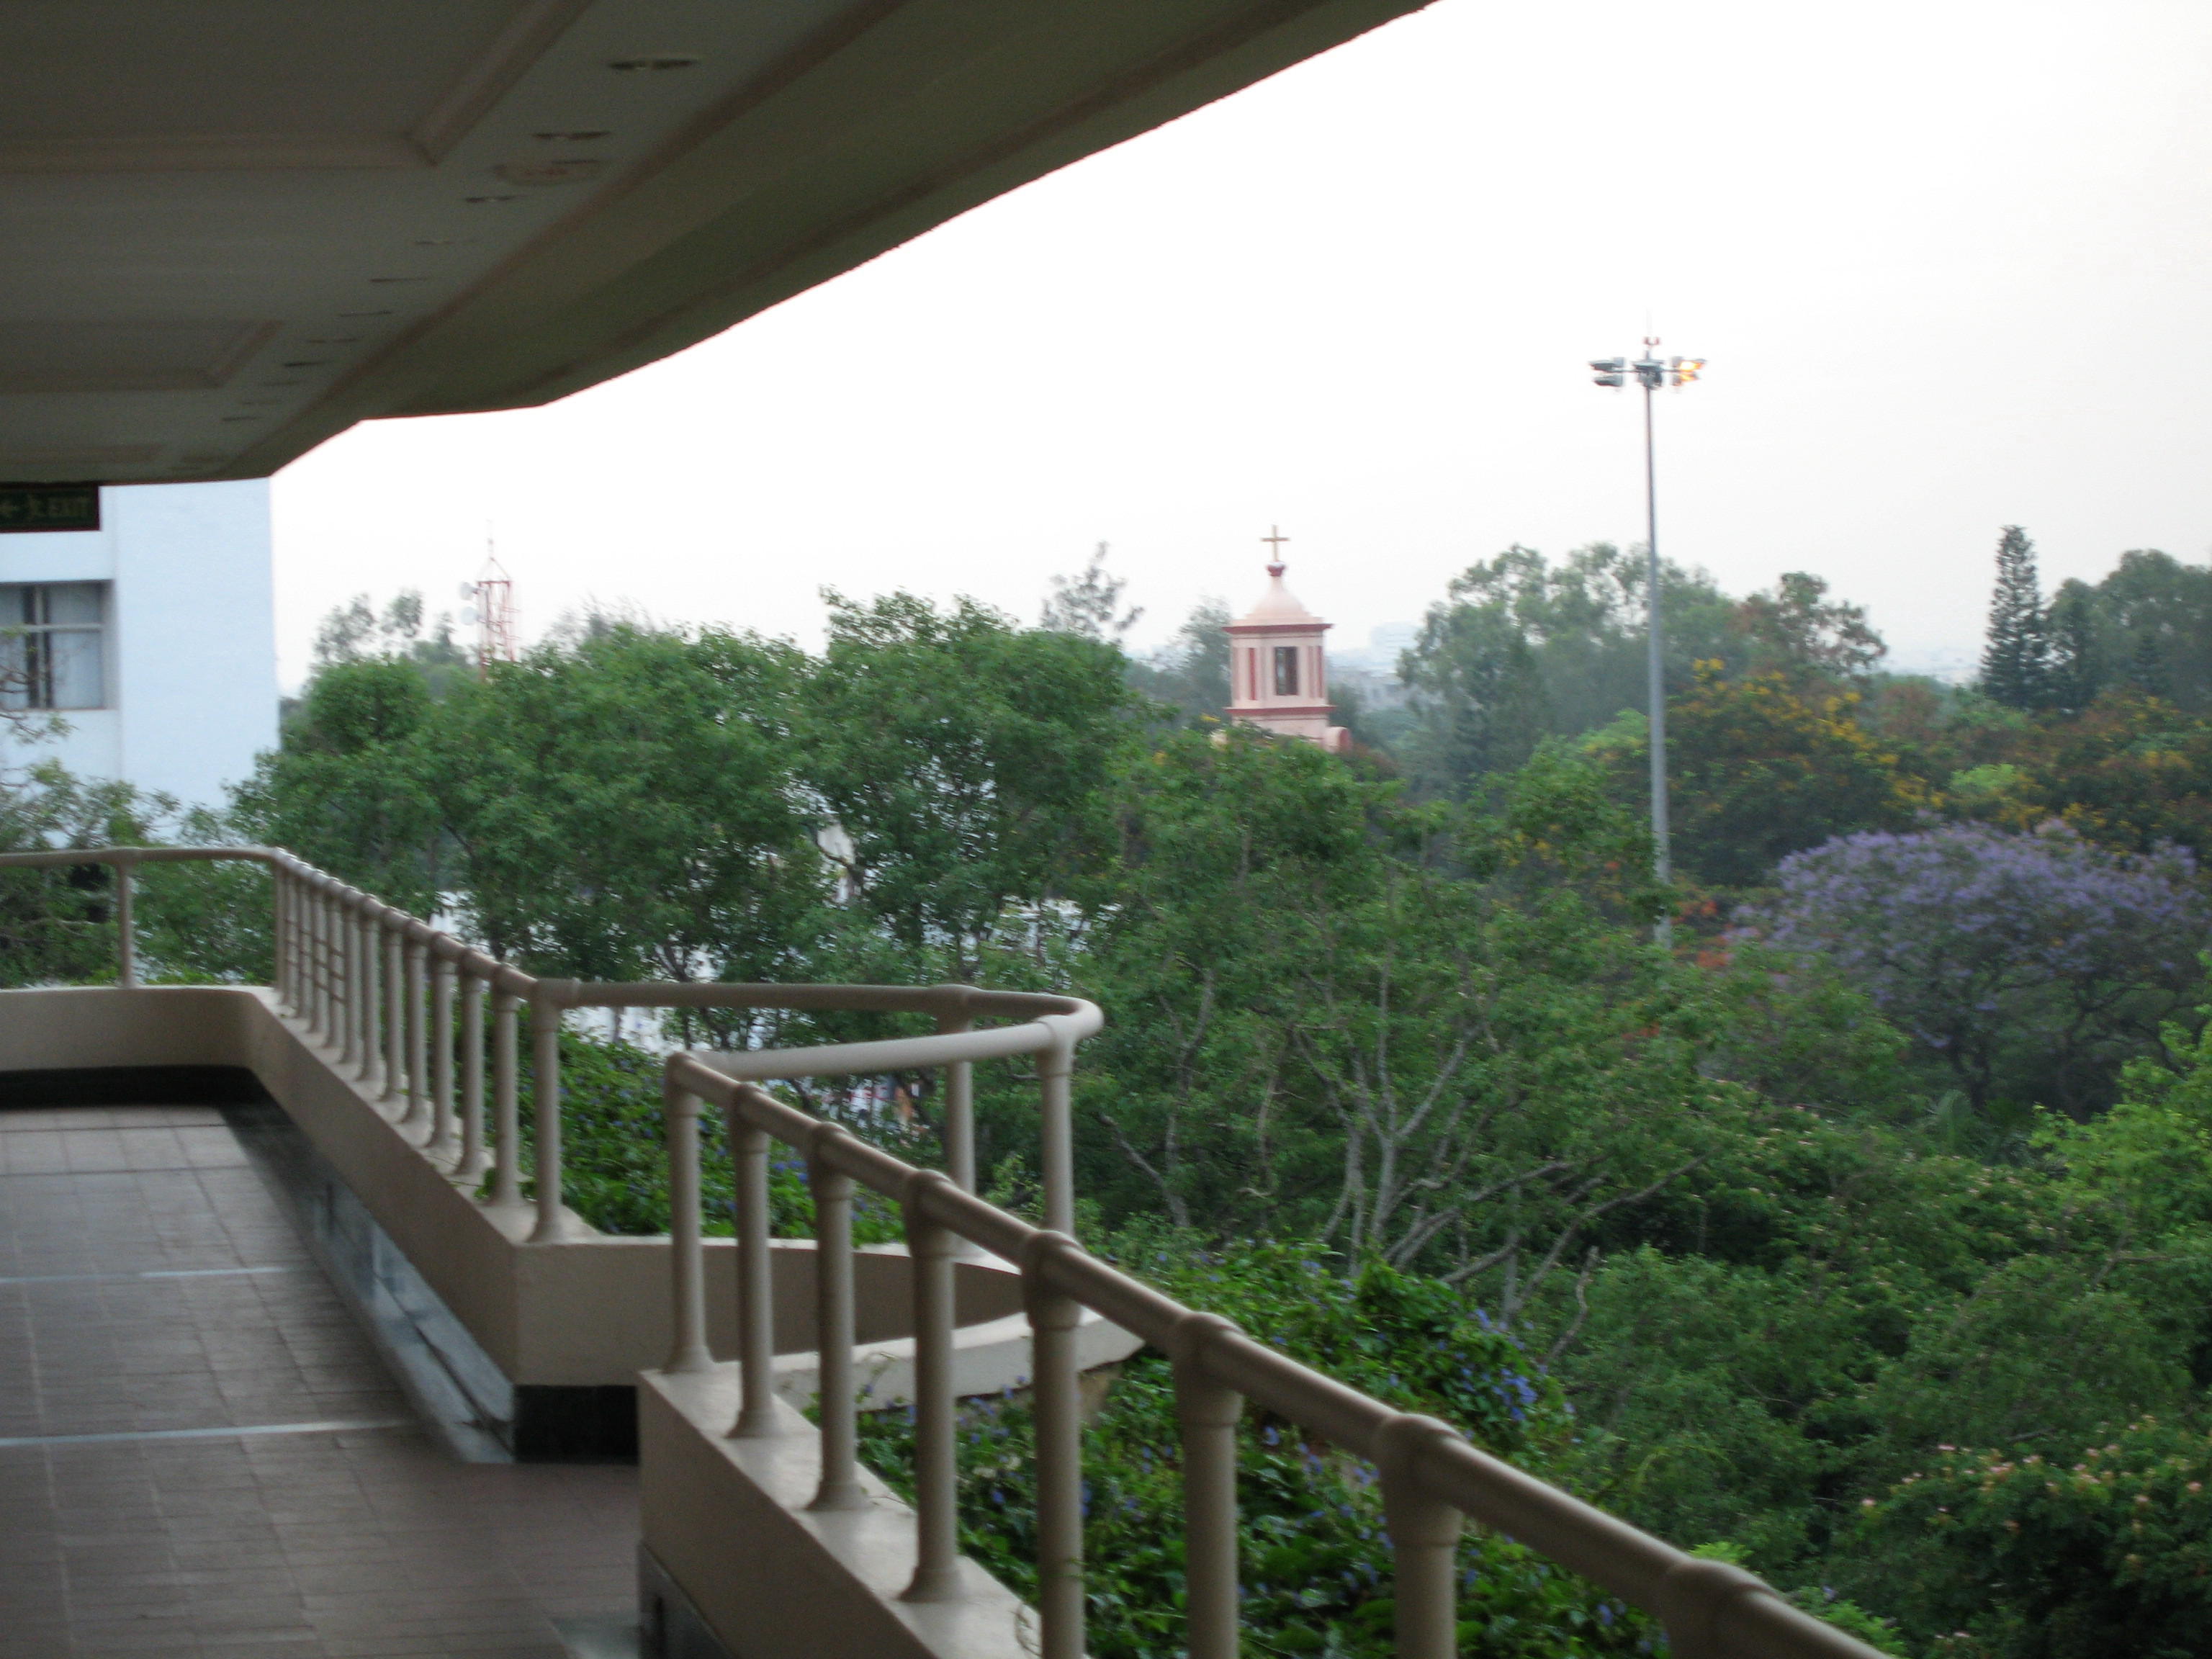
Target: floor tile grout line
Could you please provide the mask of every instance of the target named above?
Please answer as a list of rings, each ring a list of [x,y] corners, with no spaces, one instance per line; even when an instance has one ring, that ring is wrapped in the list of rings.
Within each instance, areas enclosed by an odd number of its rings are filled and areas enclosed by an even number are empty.
[[[53,1445],[182,1440],[417,1428],[421,1425],[412,1417],[369,1419],[326,1420],[283,1424],[0,1437],[0,1449]]]
[[[0,1181],[49,1181],[91,1177],[117,1177],[173,1173],[198,1175],[244,1169],[249,1167],[241,1160],[204,1164],[146,1165],[86,1170],[64,1168],[42,1170],[11,1170],[0,1173]]]
[[[148,1270],[122,1273],[33,1275],[0,1278],[0,1287],[43,1284],[110,1282],[297,1273],[308,1270],[300,1264],[215,1268]]]

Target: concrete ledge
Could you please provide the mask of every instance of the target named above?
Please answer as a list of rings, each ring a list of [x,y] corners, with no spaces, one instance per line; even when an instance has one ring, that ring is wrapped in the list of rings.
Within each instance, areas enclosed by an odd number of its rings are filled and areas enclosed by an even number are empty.
[[[951,1599],[915,1603],[901,1600],[915,1559],[915,1514],[864,1468],[860,1474],[869,1499],[866,1509],[817,1512],[806,1508],[819,1477],[819,1437],[797,1413],[779,1403],[779,1434],[736,1440],[726,1434],[740,1400],[737,1367],[723,1364],[697,1376],[647,1371],[639,1384],[642,1546],[732,1659],[1030,1659],[1037,1649],[1033,1617],[1014,1595],[971,1560],[961,1559],[958,1592]],[[714,1650],[695,1638],[674,1652],[706,1656]]]

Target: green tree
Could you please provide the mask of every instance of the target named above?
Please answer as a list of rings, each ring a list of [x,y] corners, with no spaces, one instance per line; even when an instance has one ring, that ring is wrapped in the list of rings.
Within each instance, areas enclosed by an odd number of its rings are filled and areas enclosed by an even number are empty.
[[[2078,713],[2090,706],[2105,684],[2108,669],[2100,635],[2097,592],[2087,584],[2069,578],[2056,592],[2045,617],[2049,647],[2049,700],[2052,706],[2068,713]]]
[[[1695,682],[1669,708],[1668,753],[1674,856],[1680,868],[1698,879],[1734,888],[1764,882],[1780,858],[1856,830],[1904,827],[1929,802],[1925,786],[1902,772],[1898,758],[1856,720],[1859,694],[1804,689],[1778,672],[1729,680],[1717,661],[1697,664]],[[1622,800],[1636,799],[1646,775],[1649,730],[1641,720],[1623,721],[1589,739],[1592,751],[1608,761]]]
[[[1131,688],[1175,709],[1186,721],[1220,720],[1231,701],[1229,638],[1225,630],[1231,616],[1224,601],[1209,597],[1196,604],[1172,639],[1146,659],[1132,659],[1127,672]]]
[[[470,654],[455,640],[452,615],[443,612],[428,619],[421,592],[408,588],[395,594],[380,614],[371,606],[368,594],[360,594],[327,613],[318,628],[312,657],[316,667],[381,659],[409,662],[421,670],[433,695],[441,695],[454,678],[471,667]]]
[[[1123,611],[1120,603],[1127,585],[1124,579],[1108,575],[1104,568],[1109,545],[1101,541],[1084,568],[1073,576],[1055,575],[1049,580],[1050,592],[1042,611],[1040,626],[1048,631],[1067,633],[1096,641],[1118,643],[1144,615],[1140,606]]]
[[[461,908],[493,948],[544,972],[594,978],[763,979],[796,976],[827,894],[811,811],[794,775],[793,702],[805,670],[794,647],[720,630],[650,631],[622,623],[533,650],[521,660],[458,685],[437,708],[423,747],[434,751],[434,791],[455,849],[453,872]]]
[[[2201,1426],[2149,1415],[2112,1423],[2092,1441],[2051,1453],[1997,1446],[1945,1445],[1868,1508],[1864,1552],[1885,1571],[1901,1612],[1935,1639],[1946,1659],[2187,1659],[2203,1651],[2203,1632],[2212,1616],[2212,1439]]]
[[[2095,588],[2103,684],[2124,684],[2140,694],[2166,699],[2192,714],[2212,713],[2212,568],[2187,565],[2157,550],[2135,550],[2122,554],[2117,566]]]
[[[437,765],[464,763],[424,738],[434,704],[422,669],[411,662],[386,657],[330,663],[314,674],[277,750],[258,757],[254,774],[234,792],[232,819],[245,838],[283,848],[396,905],[428,915],[449,881],[450,843],[433,782]]]
[[[1414,781],[1427,792],[1465,795],[1480,777],[1522,764],[1547,736],[1573,736],[1601,727],[1628,709],[1648,713],[1644,560],[1607,544],[1593,544],[1554,565],[1540,553],[1517,545],[1453,579],[1445,602],[1432,607],[1401,671],[1412,690],[1413,720],[1401,747]],[[1825,580],[1802,572],[1784,574],[1772,589],[1733,602],[1705,575],[1669,565],[1662,574],[1662,622],[1670,697],[1691,686],[1699,661],[1717,662],[1734,678],[1778,673],[1802,690],[1840,690],[1868,672],[1886,650],[1859,607],[1831,599]]]
[[[843,839],[836,854],[857,905],[884,927],[921,972],[969,979],[1011,908],[1075,898],[1106,855],[1110,820],[1103,787],[1111,755],[1130,733],[1132,707],[1117,647],[1073,634],[1018,629],[1008,618],[964,599],[941,611],[926,599],[899,592],[862,604],[831,593],[829,646],[802,686],[798,741],[806,781]]]
[[[1637,936],[1644,902],[1618,892],[1618,870],[1646,868],[1644,844],[1573,767],[1536,768],[1499,817],[1470,827],[1455,850],[1434,811],[1404,809],[1390,785],[1366,781],[1317,750],[1234,732],[1222,743],[1179,737],[1131,767],[1117,902],[1096,929],[1076,969],[1112,1015],[1086,1107],[1088,1166],[1110,1211],[1155,1207],[1211,1231],[1310,1234],[1344,1251],[1463,1283],[1506,1323],[1574,1276],[1602,1218],[1643,1201],[1698,1161],[1705,1115],[1735,1110],[1732,1091],[1696,1076],[1692,1049],[1666,1032],[1672,998],[1665,969]]]
[[[2026,710],[2045,707],[2051,695],[2051,643],[2033,544],[2021,527],[2009,525],[2002,530],[1996,552],[1997,572],[1990,607],[1982,665],[1981,688],[1986,696],[2008,707]]]
[[[1850,681],[1869,673],[1887,653],[1886,644],[1868,622],[1863,607],[1828,598],[1829,584],[1822,578],[1805,572],[1783,574],[1771,592],[1755,592],[1738,603],[1730,619],[1730,631],[1738,645],[1726,658],[1732,673],[1740,679],[1759,674],[1778,674],[1795,681]]]
[[[108,983],[116,977],[118,957],[114,872],[105,866],[84,866],[0,871],[0,985],[13,987],[56,983]],[[52,758],[0,773],[0,852],[151,843],[176,811],[176,802],[117,781],[80,780]]]
[[[1537,550],[1516,545],[1453,579],[1444,601],[1432,607],[1401,666],[1417,718],[1404,745],[1414,777],[1425,789],[1463,794],[1476,776],[1521,765],[1546,735],[1579,733],[1645,702],[1644,560],[1633,551],[1601,542],[1576,550],[1555,565]],[[1729,603],[1707,579],[1669,564],[1662,574],[1669,684],[1687,681],[1691,661],[1720,653],[1727,636]]]

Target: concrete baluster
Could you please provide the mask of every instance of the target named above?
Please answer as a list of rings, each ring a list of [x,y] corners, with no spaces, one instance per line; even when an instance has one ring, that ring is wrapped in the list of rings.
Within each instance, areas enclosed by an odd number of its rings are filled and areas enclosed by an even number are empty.
[[[701,1207],[700,1097],[671,1082],[664,1082],[664,1096],[671,1202],[671,1256],[673,1334],[671,1352],[663,1369],[669,1373],[698,1373],[711,1370],[714,1363],[707,1343]]]
[[[957,1412],[952,1368],[956,1319],[955,1263],[962,1243],[953,1232],[929,1219],[926,1209],[928,1188],[945,1185],[948,1177],[933,1171],[916,1171],[908,1177],[903,1213],[911,1264],[915,1324],[915,1462],[917,1559],[904,1599],[923,1601],[953,1599],[958,1592]]]
[[[317,1009],[321,970],[319,956],[320,896],[319,889],[303,878],[300,888],[299,946],[301,960],[301,1013],[311,1033],[317,1029]]]
[[[742,1394],[741,1409],[730,1433],[739,1437],[765,1437],[778,1431],[774,1383],[773,1264],[770,1242],[769,1136],[744,1119],[740,1104],[733,1099],[727,1115],[728,1138],[732,1149],[738,1243],[737,1302],[738,1354]]]
[[[541,981],[531,1001],[534,1055],[535,1192],[537,1218],[531,1237],[532,1243],[556,1243],[571,1233],[562,1206],[562,1162],[559,1037],[563,1005],[553,981]]]
[[[847,1133],[839,1126],[823,1123],[816,1128],[808,1155],[808,1181],[814,1201],[817,1244],[815,1328],[819,1385],[820,1481],[810,1509],[840,1510],[865,1507],[867,1500],[857,1474],[856,1389],[854,1362],[854,1326],[852,1214],[854,1185],[852,1178],[829,1161],[835,1141]]]
[[[280,1008],[289,1009],[291,1005],[289,968],[288,878],[280,866],[270,866],[271,889],[271,988]]]
[[[345,979],[347,1031],[343,1056],[351,1061],[356,1078],[365,1073],[375,1042],[368,1016],[368,984],[372,974],[374,944],[368,917],[375,901],[368,895],[349,888],[345,895],[346,931]]]
[[[295,1017],[301,1012],[301,911],[300,883],[289,872],[280,868],[276,874],[279,896],[276,913],[276,941],[284,1006]]]
[[[1186,1597],[1186,1649],[1190,1659],[1237,1659],[1240,1606],[1239,1583],[1237,1426],[1244,1404],[1237,1391],[1215,1380],[1205,1369],[1204,1344],[1213,1333],[1236,1328],[1219,1316],[1194,1312],[1178,1321],[1173,1352],[1173,1383],[1183,1458]]]
[[[368,1077],[375,1054],[376,1041],[372,1007],[375,964],[375,947],[370,917],[375,900],[365,894],[355,894],[349,905],[349,948],[348,973],[350,998],[349,1052],[356,1080]]]
[[[403,1127],[414,1132],[418,1139],[428,1140],[430,1109],[428,996],[426,945],[410,921],[404,939],[406,1054],[406,1108],[399,1121]]]
[[[1380,1425],[1374,1437],[1375,1460],[1381,1472],[1386,1523],[1393,1553],[1396,1659],[1456,1659],[1456,1552],[1464,1518],[1455,1507],[1429,1494],[1419,1478],[1425,1455],[1439,1440],[1457,1438],[1450,1426],[1433,1418],[1401,1413]]]
[[[319,884],[314,898],[314,1012],[311,1028],[318,1042],[326,1041],[331,1024],[331,975],[329,953],[332,915],[331,902],[327,889]]]
[[[361,975],[361,1054],[356,1079],[375,1097],[380,1098],[384,1073],[382,1033],[386,1010],[377,903],[372,899],[362,905],[359,920]]]
[[[319,975],[317,955],[318,895],[303,879],[300,890],[298,926],[301,976],[298,1013],[310,1039],[316,1032],[316,1001]]]
[[[484,1040],[484,1004],[488,988],[479,976],[465,966],[460,981],[461,1009],[461,1152],[453,1174],[472,1183],[479,1181],[489,1165],[484,1139],[485,1070]]]
[[[402,1101],[406,1077],[406,977],[404,939],[392,913],[380,910],[379,919],[384,943],[384,981],[386,988],[385,1073],[380,1098],[388,1107]]]
[[[1083,1659],[1085,1646],[1080,1407],[1076,1334],[1080,1315],[1079,1304],[1050,1282],[1051,1261],[1058,1252],[1079,1248],[1066,1233],[1049,1230],[1032,1235],[1022,1249],[1020,1263],[1025,1304],[1032,1333],[1032,1392],[1036,1453],[1038,1595],[1041,1659]]]
[[[450,1164],[457,1162],[459,1143],[455,1115],[455,1068],[456,1049],[453,1018],[457,969],[453,960],[441,949],[431,962],[431,1006],[429,1023],[431,1056],[431,1081],[434,1110],[432,1132],[424,1149],[430,1156]]]
[[[342,898],[340,907],[340,942],[343,967],[337,1045],[339,1049],[337,1063],[342,1068],[358,1066],[362,1025],[360,1004],[361,966],[363,941],[357,906],[362,896],[349,888]]]
[[[493,1088],[495,1170],[492,1203],[501,1207],[517,1207],[522,1203],[519,1093],[519,1031],[520,998],[501,988],[494,991]]]

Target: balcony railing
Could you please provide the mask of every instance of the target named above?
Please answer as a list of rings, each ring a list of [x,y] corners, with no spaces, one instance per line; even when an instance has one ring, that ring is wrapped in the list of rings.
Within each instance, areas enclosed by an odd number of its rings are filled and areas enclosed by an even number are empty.
[[[709,1104],[726,1115],[736,1193],[738,1412],[726,1432],[738,1439],[793,1432],[774,1401],[769,1147],[777,1141],[804,1156],[816,1214],[815,1319],[820,1368],[819,1484],[811,1507],[832,1510],[868,1504],[858,1468],[851,1209],[860,1187],[901,1207],[911,1261],[915,1349],[915,1559],[906,1599],[922,1602],[957,1594],[953,1267],[960,1253],[979,1249],[1019,1267],[1031,1331],[1041,1650],[1044,1659],[1079,1659],[1085,1650],[1078,1322],[1089,1309],[1170,1356],[1183,1459],[1188,1650],[1193,1659],[1235,1659],[1239,1645],[1237,1425],[1247,1401],[1378,1469],[1392,1554],[1399,1659],[1449,1659],[1456,1651],[1456,1550],[1467,1520],[1496,1528],[1658,1618],[1680,1659],[1879,1659],[1873,1649],[1803,1612],[1741,1567],[1689,1555],[1481,1451],[1442,1420],[1398,1411],[1249,1338],[1221,1316],[1192,1310],[1090,1255],[1074,1239],[1069,1081],[1074,1046],[1102,1024],[1096,1006],[1074,998],[933,988],[586,982],[537,979],[273,848],[102,848],[0,855],[0,867],[106,865],[116,870],[118,980],[137,984],[131,875],[140,864],[216,860],[258,861],[275,878],[275,988],[282,1003],[459,1179],[491,1175],[493,1204],[521,1203],[518,1028],[527,1006],[534,1048],[536,1242],[558,1243],[580,1225],[562,1205],[558,1031],[568,1008],[629,1006],[905,1011],[934,1017],[937,1035],[790,1049],[677,1052],[665,1061],[675,1339],[665,1371],[680,1376],[713,1370],[707,1331],[699,1115]],[[921,1070],[944,1072],[947,1170],[923,1170],[761,1089],[763,1080]],[[975,1195],[971,1070],[975,1060],[1035,1055],[1040,1080],[1045,1227],[1034,1226]]]
[[[528,1010],[533,1100],[534,1243],[574,1237],[580,1224],[564,1204],[559,1033],[568,1010],[632,1008],[919,1013],[934,1018],[938,1036],[757,1051],[744,1057],[753,1079],[794,1079],[940,1068],[945,1075],[945,1139],[951,1178],[970,1191],[975,1183],[972,1072],[975,1061],[1033,1054],[1039,1068],[1043,1198],[1050,1224],[1068,1230],[1074,1218],[1069,1077],[1074,1046],[1102,1026],[1100,1011],[1081,999],[969,988],[655,981],[602,982],[535,977],[275,848],[107,848],[0,854],[0,869],[104,866],[114,870],[118,984],[139,984],[134,871],[147,864],[222,861],[261,863],[273,878],[275,991],[315,1039],[337,1048],[340,1069],[377,1097],[429,1156],[458,1178],[489,1177],[491,1203],[504,1207],[523,1203],[520,1025]],[[975,1029],[989,1018],[1021,1023]]]

